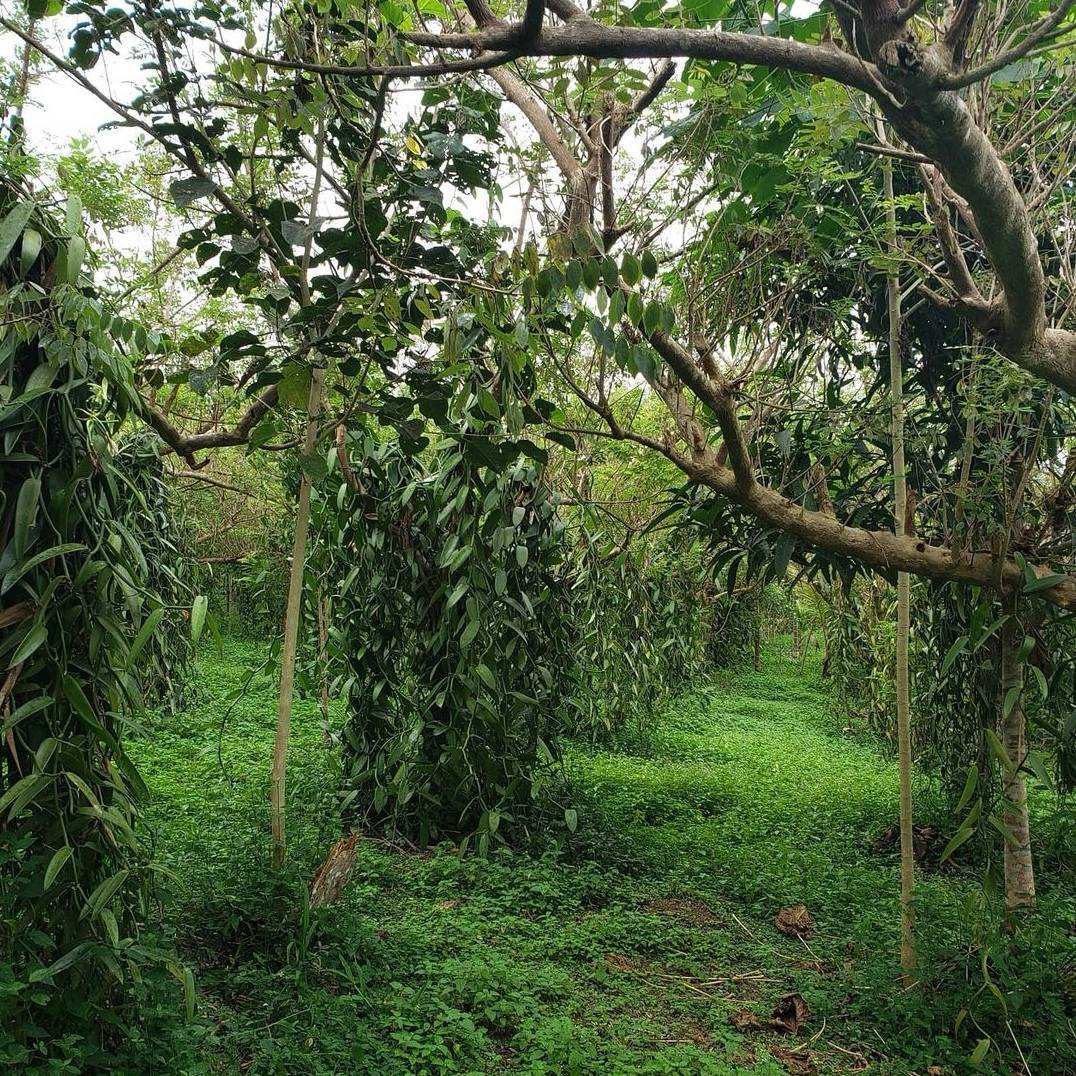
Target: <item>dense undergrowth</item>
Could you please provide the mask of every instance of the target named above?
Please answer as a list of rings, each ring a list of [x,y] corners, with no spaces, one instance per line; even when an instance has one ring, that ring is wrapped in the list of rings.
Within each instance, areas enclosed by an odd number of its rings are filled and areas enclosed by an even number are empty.
[[[723,683],[676,701],[644,743],[615,752],[579,747],[566,752],[580,823],[571,844],[462,860],[445,849],[423,854],[362,840],[352,881],[341,904],[313,915],[303,909],[306,883],[333,838],[337,759],[321,742],[315,701],[297,704],[289,787],[292,861],[282,877],[269,871],[265,787],[272,740],[273,682],[267,677],[229,711],[222,700],[258,652],[252,645],[227,643],[223,655],[203,658],[189,714],[156,718],[134,752],[150,786],[159,853],[176,874],[161,928],[197,970],[198,1010],[195,1021],[128,1040],[114,1072],[302,1074],[373,1073],[684,1074],[777,1076],[798,1063],[780,1052],[805,1045],[818,1072],[835,1073],[1020,1072],[1017,1041],[1031,1073],[1076,1071],[1072,1015],[1072,893],[1046,880],[1034,925],[986,953],[986,966],[1007,1009],[983,983],[984,950],[973,935],[978,879],[958,872],[923,877],[919,903],[924,985],[907,993],[896,988],[897,867],[867,845],[896,816],[895,769],[870,741],[837,725],[811,659],[803,669],[780,642],[767,653],[761,670],[728,674]],[[812,1016],[796,1035],[736,1029],[733,1017],[747,1010],[766,1020],[779,997],[800,992]],[[819,929],[807,943],[781,936],[772,925],[776,910],[797,900],[808,904]],[[940,811],[940,798],[924,781],[917,796],[921,815]],[[966,1059],[985,1033],[997,1043],[976,1069]],[[158,997],[155,1011],[163,1018],[179,999]]]

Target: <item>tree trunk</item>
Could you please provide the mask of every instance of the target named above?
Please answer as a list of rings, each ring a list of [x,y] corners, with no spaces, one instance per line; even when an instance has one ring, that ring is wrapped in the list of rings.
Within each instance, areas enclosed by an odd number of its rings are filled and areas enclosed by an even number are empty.
[[[1022,699],[1024,676],[1024,660],[1019,656],[1023,633],[1016,611],[1016,601],[1009,602],[1009,617],[1002,629],[1002,663],[1000,739],[1013,768],[1005,770],[1003,781],[1004,803],[1002,821],[1007,832],[1003,855],[1006,910],[1032,909],[1035,905],[1036,896],[1027,805],[1027,787],[1021,767],[1026,753],[1025,736],[1025,716]],[[1013,700],[1006,713],[1006,701],[1011,695]]]
[[[282,652],[276,733],[271,778],[271,860],[274,867],[282,866],[286,857],[285,800],[286,759],[291,725],[291,714],[296,656],[310,509],[311,484],[309,476],[304,469],[301,477],[293,543]],[[308,399],[308,417],[303,446],[304,457],[313,453],[316,444],[317,418],[320,411],[325,374],[324,369],[314,369]]]
[[[901,932],[900,959],[905,981],[910,982],[917,963],[914,918],[914,865],[912,775],[908,655],[910,627],[910,578],[907,572],[899,572],[897,587],[896,663],[895,682],[899,777],[899,801],[901,885]],[[894,533],[903,535],[909,529],[906,516],[907,492],[905,469],[903,387],[901,359],[901,308],[899,279],[894,271],[888,277],[889,352],[894,485]],[[887,227],[889,252],[895,259],[898,255],[893,183],[892,161],[887,158],[883,165],[884,192],[887,200]]]
[[[323,742],[329,745],[332,741],[332,736],[329,717],[329,674],[327,645],[328,639],[328,599],[319,586],[317,598],[317,620],[319,651],[321,720]]]

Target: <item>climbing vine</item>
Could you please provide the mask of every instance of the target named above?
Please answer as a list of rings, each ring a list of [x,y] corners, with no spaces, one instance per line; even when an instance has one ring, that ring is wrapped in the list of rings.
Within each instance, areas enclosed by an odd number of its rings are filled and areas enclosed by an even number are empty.
[[[95,296],[82,266],[88,254],[77,201],[69,202],[65,221],[56,221],[16,190],[0,184],[0,420],[5,462],[0,475],[0,851],[0,945],[4,1020],[16,1028],[13,1061],[28,1060],[56,1029],[83,1021],[100,1044],[116,1033],[117,1022],[100,1022],[101,1006],[116,1010],[116,995],[154,955],[139,934],[153,867],[135,825],[145,785],[123,746],[133,711],[146,698],[157,701],[175,692],[189,645],[178,624],[191,602],[185,595],[159,460],[141,439],[127,440],[126,422],[141,406],[132,384],[131,356],[153,345],[142,330],[123,319],[111,317]],[[171,959],[171,965],[194,999],[190,977]]]

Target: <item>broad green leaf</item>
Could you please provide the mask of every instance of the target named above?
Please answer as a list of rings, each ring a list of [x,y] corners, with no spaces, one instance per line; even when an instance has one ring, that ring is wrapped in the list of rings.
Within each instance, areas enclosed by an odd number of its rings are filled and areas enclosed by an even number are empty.
[[[4,578],[0,593],[6,593],[19,580],[39,565],[56,557],[85,550],[85,546],[79,543],[66,543],[51,547],[34,555],[22,564],[11,570]]]
[[[1013,762],[1009,757],[1003,745],[995,732],[991,729],[984,729],[984,735],[988,747],[998,760],[1006,771],[1011,774],[1015,772],[1015,766]]]
[[[68,240],[66,248],[65,271],[66,280],[70,284],[77,284],[86,252],[86,240],[80,236],[75,236]]]
[[[22,234],[34,211],[34,204],[29,201],[21,201],[14,206],[0,223],[0,264],[5,260]]]
[[[48,632],[47,625],[42,622],[35,622],[18,645],[9,662],[9,669],[24,662],[48,639]]]
[[[41,233],[35,229],[28,227],[23,231],[20,252],[20,275],[26,277],[40,253],[43,241]]]
[[[132,643],[127,657],[126,668],[131,669],[147,643],[156,630],[163,616],[165,611],[162,607],[158,607],[149,614]]]
[[[98,884],[85,903],[82,914],[97,915],[102,908],[106,907],[118,891],[125,884],[130,872],[124,867]]]
[[[1065,582],[1067,577],[1055,574],[1049,574],[1037,577],[1033,582],[1024,583],[1023,594],[1034,594],[1051,588]]]
[[[82,229],[82,217],[83,205],[79,196],[73,193],[68,195],[65,211],[65,229],[68,236],[78,236]]]
[[[0,798],[0,815],[19,800],[26,796],[26,802],[35,795],[41,788],[50,783],[52,779],[49,775],[39,774],[31,774],[16,781]],[[13,816],[19,812],[13,808],[11,812]]]
[[[43,883],[43,887],[46,892],[50,888],[59,872],[71,857],[73,853],[73,849],[69,846],[63,846],[54,853],[45,872]]]
[[[962,810],[970,801],[978,784],[979,774],[978,767],[973,764],[968,767],[968,775],[963,790],[954,810],[958,812]]]
[[[204,595],[197,595],[192,604],[190,617],[191,639],[193,643],[198,643],[204,627],[206,615],[208,608],[208,598]]]
[[[40,478],[35,475],[24,480],[20,487],[16,503],[14,537],[16,559],[22,560],[30,540],[30,534],[35,522],[40,501],[41,485]]]
[[[969,641],[967,636],[962,635],[954,641],[946,653],[940,668],[940,675],[943,676],[948,672],[957,658],[964,652],[968,645]]]
[[[1019,686],[1015,686],[1007,690],[1004,700],[1002,710],[1002,715],[1003,719],[1008,717],[1011,713],[1020,699],[1023,692],[1023,688]]]

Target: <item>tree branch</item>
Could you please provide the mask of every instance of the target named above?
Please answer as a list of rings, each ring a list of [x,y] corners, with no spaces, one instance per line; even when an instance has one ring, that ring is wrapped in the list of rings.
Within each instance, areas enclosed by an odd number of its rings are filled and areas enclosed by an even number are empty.
[[[1019,44],[995,57],[991,60],[972,69],[941,78],[936,84],[937,88],[954,90],[964,88],[991,77],[995,73],[1025,57],[1055,31],[1076,3],[1076,0],[1059,0],[1057,7],[1031,30]]]

